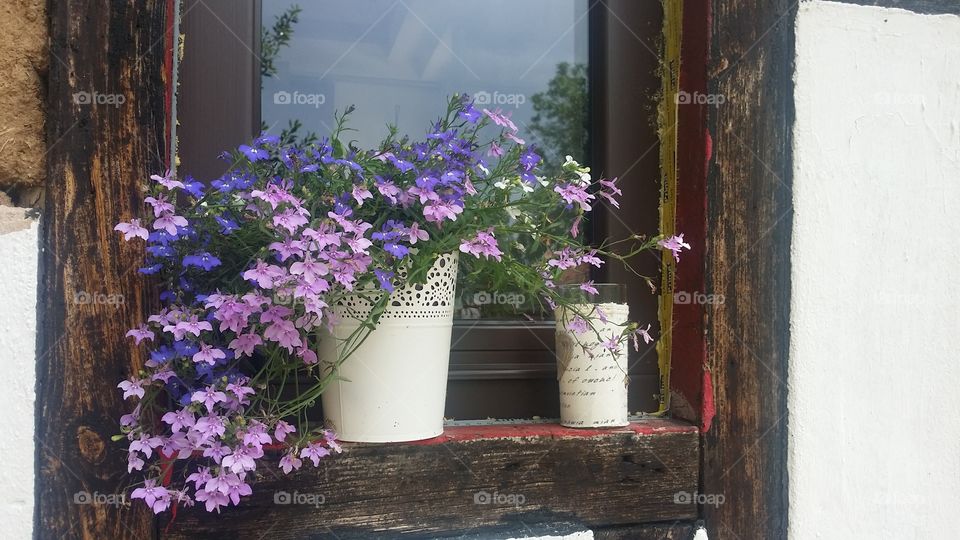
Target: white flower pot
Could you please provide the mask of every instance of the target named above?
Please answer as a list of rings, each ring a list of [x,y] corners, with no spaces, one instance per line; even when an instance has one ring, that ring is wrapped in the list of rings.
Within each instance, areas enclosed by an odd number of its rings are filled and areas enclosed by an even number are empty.
[[[327,422],[342,440],[357,442],[400,442],[426,439],[438,436],[442,433],[457,272],[458,252],[439,256],[430,270],[425,284],[398,288],[392,295],[378,325],[355,351],[337,369],[338,378],[332,381],[322,395],[323,410]],[[320,357],[326,373],[338,356],[336,349],[359,326],[358,315],[362,319],[370,308],[369,302],[354,296],[345,305],[334,306],[341,318],[333,333],[320,340]],[[345,315],[352,310],[354,319]]]
[[[605,303],[599,305],[608,322],[599,321],[592,304],[581,304],[574,307],[583,314],[595,313],[589,319],[593,326],[581,333],[575,333],[566,326],[574,317],[574,313],[559,307],[556,316],[556,341],[560,395],[561,425],[578,428],[613,427],[629,425],[627,400],[628,376],[628,353],[626,345],[622,346],[617,356],[603,346],[596,332],[605,340],[613,334],[619,336],[628,318],[629,310],[627,304]]]

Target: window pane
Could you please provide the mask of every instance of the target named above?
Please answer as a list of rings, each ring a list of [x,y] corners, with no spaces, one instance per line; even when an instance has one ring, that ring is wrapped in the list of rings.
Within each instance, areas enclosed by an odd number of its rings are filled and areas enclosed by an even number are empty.
[[[414,137],[422,136],[444,110],[447,97],[459,91],[473,94],[478,104],[507,111],[529,141],[537,145],[550,163],[559,163],[567,153],[583,163],[588,156],[587,93],[587,0],[488,0],[484,1],[388,0],[349,1],[339,0],[304,2],[297,13],[291,0],[263,0],[262,81],[261,116],[266,129],[277,134],[295,120],[301,121],[300,136],[311,132],[322,138],[333,129],[335,112],[356,105],[348,124],[357,131],[350,134],[361,147],[375,147],[387,133],[386,123]],[[517,318],[525,313],[536,317],[535,303],[490,276],[471,274],[470,261],[463,258],[457,313],[462,318]],[[542,253],[542,245],[514,245],[511,249],[533,261]]]

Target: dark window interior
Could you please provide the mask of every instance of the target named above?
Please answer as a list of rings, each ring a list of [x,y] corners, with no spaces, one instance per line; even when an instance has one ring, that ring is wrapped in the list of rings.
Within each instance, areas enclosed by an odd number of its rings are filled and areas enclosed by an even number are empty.
[[[525,137],[537,143],[552,161],[569,154],[592,166],[594,176],[619,177],[624,196],[621,210],[603,207],[595,211],[588,233],[594,241],[633,234],[657,234],[660,178],[656,110],[662,8],[658,2],[567,0],[409,2],[328,0],[304,3],[285,45],[272,49],[274,23],[295,3],[288,0],[186,0],[183,13],[184,48],[178,98],[180,172],[208,181],[220,176],[229,165],[218,158],[220,151],[246,142],[263,128],[276,132],[295,119],[303,123],[300,133],[313,132],[322,137],[329,133],[333,112],[357,104],[355,120],[361,146],[374,144],[388,121],[418,136],[441,110],[447,95],[458,91],[472,93],[489,106],[512,112]],[[511,301],[508,291],[486,291],[480,283],[460,283],[460,304],[454,330],[446,415],[455,419],[555,417],[559,416],[552,321],[513,305],[507,310],[488,300],[498,294]],[[649,345],[631,358],[630,411],[656,411],[659,377],[655,347]],[[632,318],[657,325],[657,296],[624,268],[611,264],[590,278],[627,284]],[[657,256],[645,255],[632,265],[658,283],[660,263]],[[261,26],[266,32],[267,47],[261,47]]]

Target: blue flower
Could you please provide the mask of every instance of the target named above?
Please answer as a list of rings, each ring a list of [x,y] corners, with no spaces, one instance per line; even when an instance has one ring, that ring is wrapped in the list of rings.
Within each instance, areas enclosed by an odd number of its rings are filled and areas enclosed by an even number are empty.
[[[175,250],[169,246],[160,244],[161,245],[151,245],[146,248],[146,251],[155,257],[169,257],[175,255]]]
[[[182,357],[191,357],[199,351],[199,347],[194,343],[184,340],[174,341],[173,346],[178,355]]]
[[[479,111],[474,108],[472,103],[470,103],[457,115],[462,119],[472,124],[476,123],[480,119],[481,115]]]
[[[158,272],[162,269],[162,264],[157,263],[149,266],[143,267],[139,269],[139,273],[146,275],[150,275],[154,274]]]
[[[239,225],[234,221],[228,218],[225,218],[220,216],[216,216],[215,219],[217,223],[221,226],[220,232],[225,235],[229,235],[230,234],[239,228]]]
[[[196,180],[188,174],[183,182],[185,190],[196,198],[199,199],[204,196],[204,187],[202,183]]]
[[[208,271],[220,265],[221,261],[217,258],[208,252],[204,252],[198,254],[185,256],[183,259],[183,263],[184,267],[194,266],[202,269]]]
[[[395,288],[392,282],[392,278],[394,277],[394,272],[381,270],[382,269],[374,269],[374,273],[378,281],[379,281],[380,287],[390,293],[394,292]]]
[[[384,250],[398,258],[402,258],[406,256],[409,252],[408,248],[400,244],[390,242],[384,243]]]
[[[256,162],[260,160],[265,159],[269,157],[269,153],[267,151],[260,148],[248,146],[249,145],[242,145],[237,148],[242,153],[252,162]]]
[[[165,345],[158,347],[158,349],[151,351],[150,356],[152,361],[158,364],[162,364],[167,362],[173,359],[175,355],[175,352]]]

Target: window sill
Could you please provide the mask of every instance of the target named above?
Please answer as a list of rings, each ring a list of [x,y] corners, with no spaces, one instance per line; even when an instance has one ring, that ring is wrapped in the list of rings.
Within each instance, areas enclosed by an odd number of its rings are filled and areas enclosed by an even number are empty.
[[[675,503],[675,493],[696,491],[699,466],[698,430],[693,426],[674,419],[641,418],[622,428],[576,430],[547,422],[502,423],[454,422],[438,438],[408,443],[382,444],[345,443],[345,453],[323,461],[318,469],[308,466],[284,478],[280,473],[263,472],[252,496],[239,507],[226,508],[220,516],[208,516],[200,507],[180,512],[168,530],[169,538],[243,538],[267,533],[270,538],[346,538],[421,535],[436,537],[441,533],[511,530],[538,523],[571,523],[593,528],[610,526],[696,519],[696,505]],[[306,504],[284,504],[283,492]]]

